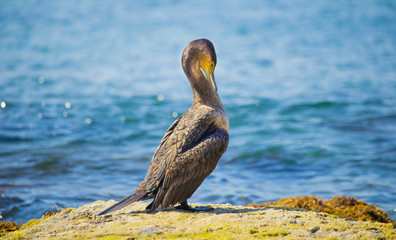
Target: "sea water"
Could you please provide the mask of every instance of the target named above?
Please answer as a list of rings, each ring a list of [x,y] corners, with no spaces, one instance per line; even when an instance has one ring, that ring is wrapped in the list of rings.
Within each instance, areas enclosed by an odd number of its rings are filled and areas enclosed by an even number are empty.
[[[151,158],[165,132],[172,122],[191,106],[192,91],[181,67],[181,55],[184,47],[192,40],[205,37],[214,42],[218,60],[215,74],[220,96],[230,119],[230,143],[218,166],[191,198],[190,202],[245,204],[301,195],[316,195],[326,199],[338,195],[353,196],[384,209],[395,218],[396,192],[396,7],[395,1],[207,1],[77,1],[12,1],[0,0],[0,210],[3,220],[24,221],[39,217],[47,211],[79,206],[97,200],[121,199],[132,193],[145,175]]]

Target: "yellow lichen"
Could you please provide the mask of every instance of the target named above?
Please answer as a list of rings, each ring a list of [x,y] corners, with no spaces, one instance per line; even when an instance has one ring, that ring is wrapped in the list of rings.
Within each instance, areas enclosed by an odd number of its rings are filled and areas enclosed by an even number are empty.
[[[130,240],[134,239],[133,237],[125,235],[112,235],[108,236],[104,236],[96,239],[105,240]]]
[[[39,223],[40,223],[40,219],[33,219],[29,220],[25,225],[24,223],[21,227],[21,230],[25,229],[27,227],[31,227]]]
[[[284,230],[271,230],[273,231],[262,232],[261,235],[264,236],[285,236],[289,234],[289,232]]]

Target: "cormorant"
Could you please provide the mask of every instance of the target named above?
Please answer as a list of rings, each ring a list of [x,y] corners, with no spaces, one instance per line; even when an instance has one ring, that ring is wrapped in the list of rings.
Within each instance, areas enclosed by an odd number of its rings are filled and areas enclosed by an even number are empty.
[[[182,67],[191,85],[194,95],[192,106],[172,124],[166,132],[153,156],[146,176],[134,193],[99,214],[103,215],[120,209],[134,202],[149,199],[154,199],[145,209],[152,211],[159,207],[164,208],[180,203],[180,209],[194,210],[188,206],[187,201],[210,173],[214,170],[220,158],[227,148],[229,140],[229,121],[217,91],[217,87],[214,76],[214,71],[217,61],[214,45],[208,39],[199,39],[189,43],[183,51],[182,60]]]

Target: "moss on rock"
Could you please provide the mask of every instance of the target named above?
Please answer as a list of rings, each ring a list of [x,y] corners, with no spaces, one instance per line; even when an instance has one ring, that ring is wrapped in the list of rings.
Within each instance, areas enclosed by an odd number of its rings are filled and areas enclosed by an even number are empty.
[[[106,216],[97,216],[97,214],[112,205],[114,201],[98,201],[73,209],[66,209],[59,213],[48,215],[40,219],[32,220],[25,224],[19,230],[5,234],[4,239],[131,239],[253,239],[272,238],[276,239],[335,238],[360,239],[396,239],[396,231],[390,223],[378,223],[355,221],[329,214],[290,208],[278,208],[272,207],[258,208],[243,206],[233,206],[228,204],[218,205],[211,205],[213,212],[198,212],[190,213],[170,208],[166,210],[156,211],[150,214],[145,212],[146,203],[140,202]],[[200,206],[195,203],[191,206]]]

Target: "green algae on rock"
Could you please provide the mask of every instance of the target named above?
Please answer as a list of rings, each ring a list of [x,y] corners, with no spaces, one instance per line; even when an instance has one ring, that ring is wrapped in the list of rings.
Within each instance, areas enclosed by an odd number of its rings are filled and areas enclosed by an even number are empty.
[[[209,206],[213,208],[213,212],[185,212],[171,208],[149,214],[144,211],[147,203],[139,202],[131,205],[110,215],[98,216],[96,215],[114,203],[114,201],[97,201],[74,209],[69,208],[50,216],[32,220],[23,225],[20,230],[5,235],[4,239],[136,239],[254,239],[271,238],[278,239],[282,238],[289,239],[320,238],[375,239],[389,239],[396,238],[396,233],[391,224],[356,221],[325,213],[287,208],[256,208],[244,206],[234,206],[227,204]],[[199,204],[191,204],[195,207]]]

